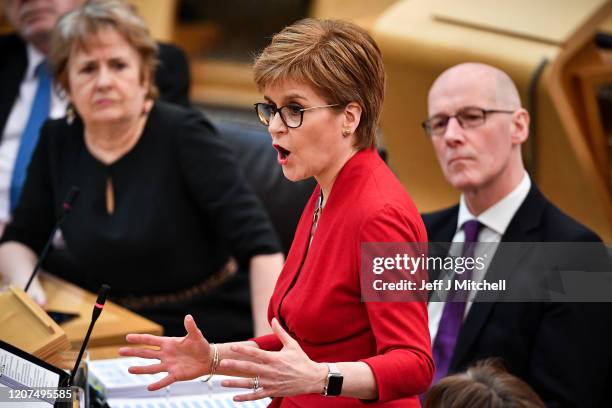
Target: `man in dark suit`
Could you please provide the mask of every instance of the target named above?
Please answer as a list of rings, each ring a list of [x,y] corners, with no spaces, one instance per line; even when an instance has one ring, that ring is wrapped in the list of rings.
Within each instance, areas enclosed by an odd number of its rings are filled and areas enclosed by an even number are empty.
[[[461,194],[460,203],[453,207],[423,216],[430,242],[576,242],[601,241],[597,235],[562,212],[546,199],[526,173],[521,156],[521,144],[528,138],[529,114],[522,107],[517,89],[508,75],[496,68],[482,64],[468,63],[451,67],[439,76],[430,89],[428,100],[429,119],[422,124],[431,139],[444,176]],[[608,308],[598,304],[539,302],[479,302],[478,292],[472,292],[466,302],[429,302],[429,310],[433,352],[438,372],[436,378],[461,370],[478,360],[489,357],[501,357],[510,371],[530,384],[550,407],[602,407],[604,384],[610,361],[608,331],[611,319],[604,313]],[[500,277],[513,277],[535,260],[534,256],[522,253],[500,260],[503,245],[497,246],[487,269],[479,276],[475,269],[472,279],[493,281]]]
[[[14,174],[16,160],[20,153],[22,138],[31,114],[39,84],[37,66],[44,60],[49,52],[52,30],[60,16],[83,4],[85,0],[5,0],[4,5],[7,18],[17,32],[0,37],[0,54],[2,58],[0,65],[0,141],[0,236],[10,216],[11,210],[16,204],[9,199],[11,187],[19,189],[21,183],[15,180]],[[188,95],[190,80],[188,64],[185,56],[181,50],[168,44],[159,44],[159,57],[160,63],[155,78],[162,100],[189,106]],[[51,95],[47,107],[51,119],[66,115],[67,100],[61,95],[50,89]],[[24,152],[25,158],[19,167],[23,170],[29,162],[30,154]]]

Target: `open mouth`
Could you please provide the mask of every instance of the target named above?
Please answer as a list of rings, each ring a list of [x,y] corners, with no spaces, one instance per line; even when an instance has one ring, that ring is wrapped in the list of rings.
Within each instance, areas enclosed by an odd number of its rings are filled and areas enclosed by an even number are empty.
[[[281,164],[283,164],[287,159],[291,153],[291,152],[277,144],[274,144],[273,147],[277,150],[278,154],[278,159]]]

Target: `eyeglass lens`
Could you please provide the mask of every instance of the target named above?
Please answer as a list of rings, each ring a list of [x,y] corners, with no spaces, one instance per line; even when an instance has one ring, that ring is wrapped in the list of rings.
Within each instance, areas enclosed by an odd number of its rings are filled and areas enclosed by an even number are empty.
[[[260,120],[264,125],[269,126],[272,117],[278,112],[281,114],[281,119],[287,126],[292,128],[300,126],[302,119],[303,112],[301,107],[296,105],[287,105],[277,109],[274,105],[261,103],[256,105],[257,113]]]
[[[449,122],[452,117],[455,117],[462,128],[471,128],[479,126],[484,123],[486,114],[484,110],[476,108],[468,108],[455,113],[457,114],[452,116],[446,115],[441,115],[434,117],[429,120],[429,130],[432,135],[439,135],[445,132]]]

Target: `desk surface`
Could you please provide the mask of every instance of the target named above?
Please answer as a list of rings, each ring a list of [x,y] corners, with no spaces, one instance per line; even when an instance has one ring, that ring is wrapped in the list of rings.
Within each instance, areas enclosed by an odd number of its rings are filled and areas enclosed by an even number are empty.
[[[126,345],[125,336],[129,333],[146,333],[160,335],[164,332],[161,326],[111,302],[106,302],[104,309],[92,332],[88,349],[92,359],[116,357],[116,350],[119,346]],[[40,279],[47,296],[47,309],[65,312],[79,313],[80,317],[60,326],[65,331],[73,349],[79,349],[88,327],[91,317],[93,307],[97,296],[51,275],[43,274]]]

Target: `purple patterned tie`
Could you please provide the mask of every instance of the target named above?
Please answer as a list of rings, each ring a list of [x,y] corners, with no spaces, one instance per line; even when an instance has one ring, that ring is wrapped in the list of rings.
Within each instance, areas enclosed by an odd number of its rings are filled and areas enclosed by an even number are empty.
[[[436,368],[434,380],[432,385],[435,384],[448,373],[454,350],[461,326],[462,326],[466,303],[469,294],[468,290],[453,291],[451,287],[447,294],[447,300],[445,304],[432,350]],[[465,234],[465,241],[462,251],[462,257],[473,257],[478,235],[482,224],[476,220],[469,220],[464,223],[462,227]],[[465,272],[461,274],[455,273],[455,281],[461,281],[471,279],[472,275],[472,269],[466,268]]]

